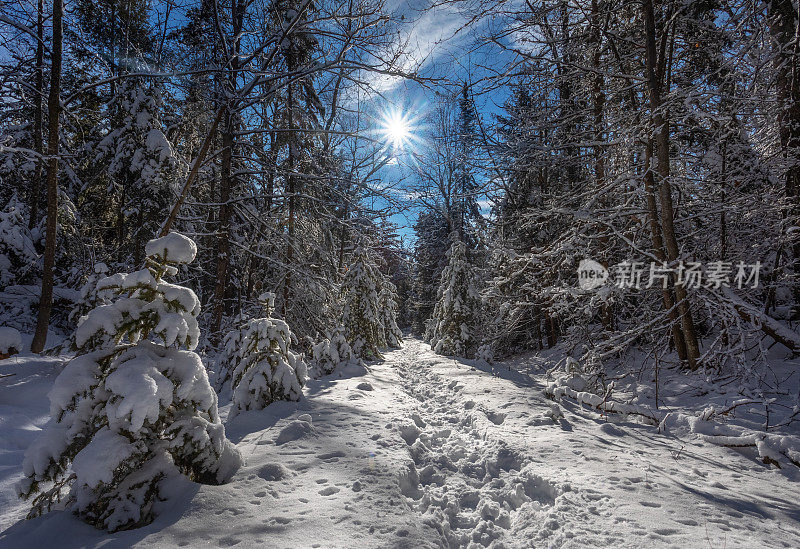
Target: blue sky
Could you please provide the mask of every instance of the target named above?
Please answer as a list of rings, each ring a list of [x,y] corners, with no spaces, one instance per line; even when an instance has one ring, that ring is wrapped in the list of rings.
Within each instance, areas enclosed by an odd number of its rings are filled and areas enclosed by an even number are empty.
[[[374,99],[388,104],[387,109],[394,109],[417,122],[412,129],[415,135],[413,147],[419,149],[426,147],[427,132],[424,122],[425,116],[434,108],[438,99],[436,93],[453,93],[463,81],[478,82],[488,75],[489,70],[505,66],[510,60],[508,55],[492,46],[476,46],[485,27],[485,23],[467,28],[468,18],[460,12],[457,5],[448,4],[427,10],[428,2],[400,1],[389,7],[405,17],[404,33],[407,33],[409,48],[408,66],[424,77],[438,80],[436,85],[426,86],[410,80],[394,79],[387,82],[381,82],[383,97]],[[473,89],[476,106],[485,124],[494,123],[494,116],[502,111],[502,106],[508,97],[507,90],[501,89],[488,92],[479,84]],[[413,171],[406,166],[413,161],[412,155],[400,152],[398,162],[383,167],[377,175],[386,182],[398,182],[401,188],[412,182]],[[400,227],[400,234],[413,239],[412,226],[419,210],[410,204],[408,210],[394,214],[390,219]]]

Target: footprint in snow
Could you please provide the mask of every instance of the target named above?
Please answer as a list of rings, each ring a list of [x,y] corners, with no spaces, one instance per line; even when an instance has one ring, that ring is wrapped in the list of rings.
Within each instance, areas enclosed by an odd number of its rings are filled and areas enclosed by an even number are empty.
[[[640,505],[647,507],[657,508],[661,507],[661,504],[656,502],[644,501],[640,501]]]
[[[484,413],[489,420],[496,425],[501,425],[506,420],[507,414],[499,412],[489,411],[485,411]]]
[[[316,457],[321,460],[326,462],[333,461],[338,461],[338,459],[346,456],[346,452],[339,450],[320,454],[319,453]]]

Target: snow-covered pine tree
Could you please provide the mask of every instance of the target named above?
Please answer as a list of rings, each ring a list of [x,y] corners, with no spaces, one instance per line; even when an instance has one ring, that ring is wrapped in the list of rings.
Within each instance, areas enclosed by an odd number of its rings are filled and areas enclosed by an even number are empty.
[[[332,333],[326,333],[324,338],[314,344],[311,349],[310,370],[311,377],[318,378],[333,373],[337,368],[359,361],[354,355],[353,351],[344,334],[344,329],[339,327]]]
[[[0,286],[5,286],[20,282],[35,271],[38,257],[31,234],[27,227],[23,205],[18,199],[16,193],[11,196],[8,203],[0,213]]]
[[[385,278],[381,281],[381,288],[379,294],[379,312],[384,334],[384,339],[388,348],[399,349],[402,342],[402,332],[397,324],[397,305],[398,299],[395,285],[389,280]]]
[[[266,293],[259,296],[267,316],[244,321],[239,329],[228,334],[225,339],[227,351],[233,362],[227,367],[232,373],[233,403],[232,416],[244,410],[261,410],[273,402],[280,400],[296,401],[302,397],[302,390],[307,378],[307,366],[300,355],[295,354],[290,348],[293,337],[288,325],[285,321],[271,317],[275,296],[271,293]]]
[[[153,521],[155,503],[161,499],[161,481],[179,473],[195,481],[210,484],[225,483],[241,466],[241,455],[227,439],[217,409],[217,400],[199,356],[193,352],[199,337],[197,318],[201,304],[192,289],[165,282],[163,276],[176,274],[178,265],[192,262],[197,251],[193,240],[172,232],[165,237],[149,241],[146,247],[146,268],[129,274],[120,272],[99,282],[98,287],[112,302],[93,309],[76,330],[77,355],[57,378],[50,394],[52,419],[42,436],[28,449],[23,465],[25,477],[16,487],[21,498],[34,498],[29,518],[50,510],[68,492],[66,504],[86,522],[111,531],[133,528]]]
[[[470,358],[480,343],[475,333],[475,324],[479,318],[480,302],[475,286],[472,268],[466,257],[466,247],[455,231],[451,236],[452,243],[448,255],[449,263],[442,273],[431,325],[430,344],[434,351],[439,354]]]
[[[108,160],[108,173],[118,194],[118,214],[116,220],[117,246],[133,247],[135,264],[141,262],[140,253],[145,236],[157,232],[164,211],[170,206],[174,192],[173,181],[185,166],[175,154],[167,137],[160,118],[163,107],[160,87],[153,80],[130,77],[121,81],[119,90],[111,105],[111,110],[118,113],[120,117],[119,123],[98,143],[96,161]]]
[[[385,338],[380,316],[380,306],[378,294],[382,277],[375,263],[370,256],[366,248],[359,246],[354,250],[351,263],[344,276],[342,292],[344,296],[345,303],[343,321],[346,336],[356,357],[364,359],[383,359],[380,349],[382,342]]]

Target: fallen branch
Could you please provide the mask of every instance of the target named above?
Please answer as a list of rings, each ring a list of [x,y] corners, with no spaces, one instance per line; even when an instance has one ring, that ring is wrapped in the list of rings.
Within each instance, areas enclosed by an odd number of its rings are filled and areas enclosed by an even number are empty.
[[[730,288],[721,287],[722,295],[730,304],[743,320],[761,329],[765,334],[794,352],[800,352],[800,335],[785,326],[777,320],[766,314],[743,300],[734,293]]]
[[[662,421],[663,417],[660,413],[647,407],[626,404],[611,400],[589,392],[577,391],[569,387],[553,383],[548,385],[545,391],[547,395],[557,400],[564,396],[604,413],[618,413],[624,415],[633,415],[641,417],[657,425]]]
[[[800,468],[800,441],[797,437],[757,432],[740,427],[717,423],[712,420],[727,415],[739,406],[756,403],[751,400],[740,400],[721,410],[711,407],[696,415],[677,413],[664,414],[647,406],[621,403],[593,393],[576,390],[564,384],[565,379],[561,378],[555,382],[549,383],[545,389],[545,394],[555,400],[567,397],[602,413],[613,413],[644,418],[650,424],[657,425],[660,432],[665,433],[674,428],[683,427],[703,441],[719,446],[734,448],[754,447],[763,463],[781,468],[781,461],[784,460]]]

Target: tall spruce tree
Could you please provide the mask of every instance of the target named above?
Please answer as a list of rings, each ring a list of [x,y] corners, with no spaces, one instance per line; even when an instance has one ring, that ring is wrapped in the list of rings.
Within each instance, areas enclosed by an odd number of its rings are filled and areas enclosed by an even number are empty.
[[[473,269],[467,258],[465,245],[461,240],[457,232],[453,232],[450,237],[452,243],[447,255],[448,263],[441,275],[436,304],[430,324],[429,339],[431,346],[436,353],[467,358],[472,358],[480,343],[480,339],[477,333],[478,323],[480,319],[480,300],[475,284]]]

